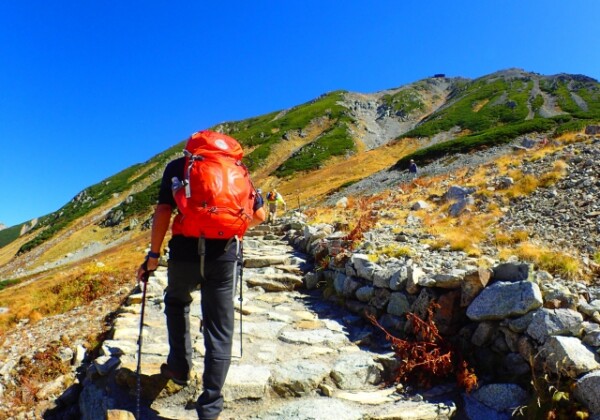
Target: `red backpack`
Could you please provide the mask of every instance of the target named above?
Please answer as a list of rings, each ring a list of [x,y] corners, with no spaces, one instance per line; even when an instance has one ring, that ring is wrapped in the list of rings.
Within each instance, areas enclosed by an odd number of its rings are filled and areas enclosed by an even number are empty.
[[[172,227],[173,234],[180,234],[191,237],[202,237],[210,239],[228,239],[237,236],[242,238],[253,216],[254,199],[256,194],[247,169],[242,162],[243,151],[239,143],[234,139],[221,133],[206,130],[195,133],[188,140],[184,152],[186,157],[184,188],[174,190],[173,194],[179,210]]]

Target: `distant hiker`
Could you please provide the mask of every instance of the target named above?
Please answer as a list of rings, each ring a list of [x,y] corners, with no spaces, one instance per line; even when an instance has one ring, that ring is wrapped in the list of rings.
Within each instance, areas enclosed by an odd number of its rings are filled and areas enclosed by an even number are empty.
[[[417,178],[418,168],[414,160],[412,159],[411,158],[408,170],[412,177],[413,178]]]
[[[153,219],[150,251],[138,272],[138,280],[143,280],[144,274],[157,268],[162,244],[170,224],[173,208],[178,210],[171,227],[172,237],[169,242],[168,284],[165,290],[164,303],[170,350],[166,363],[162,364],[160,370],[163,376],[182,386],[187,385],[192,367],[192,345],[189,315],[192,300],[191,293],[201,285],[201,308],[205,353],[202,379],[203,391],[195,404],[199,419],[215,419],[223,409],[222,389],[230,366],[234,324],[234,307],[233,298],[238,264],[242,263],[241,240],[247,228],[260,224],[265,218],[262,199],[256,192],[250,180],[247,168],[240,162],[243,155],[242,147],[233,138],[211,131],[203,131],[194,134],[188,139],[183,157],[174,160],[168,164],[164,171]],[[213,190],[218,184],[219,190]]]
[[[274,223],[277,215],[278,204],[282,204],[284,207],[284,211],[286,211],[287,207],[286,203],[281,195],[277,190],[274,189],[267,194],[268,212],[267,223]]]

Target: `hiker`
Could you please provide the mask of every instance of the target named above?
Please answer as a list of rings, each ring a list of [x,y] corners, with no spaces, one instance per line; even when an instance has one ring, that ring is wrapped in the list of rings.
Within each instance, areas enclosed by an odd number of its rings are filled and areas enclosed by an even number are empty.
[[[411,158],[408,170],[411,175],[412,178],[417,178],[418,168],[414,160],[412,159]]]
[[[261,207],[264,206],[264,199],[262,195],[262,189],[258,188],[256,190],[257,194],[260,198],[260,199],[263,204],[262,203]]]
[[[182,215],[193,207],[194,199],[201,203],[211,203],[212,198],[207,198],[209,191],[204,188],[202,197],[198,198],[198,187],[194,188],[198,178],[194,178],[194,167],[204,165],[212,158],[210,154],[219,154],[221,150],[233,147],[228,143],[231,139],[239,149],[241,159],[241,146],[233,139],[208,130],[191,135],[186,145],[185,156],[171,161],[164,170],[153,220],[151,235],[151,247],[144,263],[138,270],[138,281],[146,273],[157,268],[162,244],[169,227],[173,210],[178,209],[172,224],[172,236],[169,241],[168,284],[165,290],[164,301],[170,351],[166,363],[161,365],[160,371],[163,376],[182,386],[187,385],[192,367],[192,347],[189,314],[192,300],[191,293],[201,285],[201,299],[202,329],[205,349],[204,369],[202,377],[203,391],[196,403],[196,410],[200,419],[216,419],[223,409],[223,397],[221,392],[230,364],[234,325],[234,298],[237,264],[241,264],[241,240],[227,232],[222,237],[218,236],[228,228],[213,235],[210,231],[215,225],[211,219],[206,228],[189,225],[197,213]],[[247,225],[240,231],[242,235],[246,228],[258,225],[265,220],[262,197],[256,194],[250,180],[246,177],[249,190]],[[205,154],[192,154],[190,144],[209,140],[214,149]],[[210,217],[231,217],[229,211],[220,216],[217,205],[208,204]],[[212,175],[199,169],[197,177],[207,178]],[[232,176],[230,183],[238,182],[239,177]],[[227,194],[226,188],[222,188],[220,195]],[[188,186],[191,193],[186,202]],[[234,163],[244,168],[240,161]],[[240,217],[238,212],[234,212],[235,217]],[[196,229],[201,233],[191,233]]]
[[[287,206],[281,194],[275,189],[274,189],[267,194],[268,214],[267,223],[274,223],[276,218],[277,208],[278,210],[278,204],[282,204],[285,212],[287,210]]]

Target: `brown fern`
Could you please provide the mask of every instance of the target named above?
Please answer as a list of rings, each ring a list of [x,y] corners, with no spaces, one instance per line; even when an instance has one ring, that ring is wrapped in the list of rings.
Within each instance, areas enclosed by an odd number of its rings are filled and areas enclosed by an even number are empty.
[[[459,385],[469,392],[477,387],[477,378],[474,372],[448,341],[443,338],[433,320],[433,311],[440,306],[432,301],[427,310],[427,322],[413,313],[406,313],[407,318],[413,329],[414,338],[410,340],[405,340],[394,336],[378,323],[373,315],[367,315],[371,322],[385,333],[387,340],[391,342],[393,351],[401,362],[392,380],[395,383],[409,383],[424,388],[431,387],[437,381],[448,378],[453,375]]]

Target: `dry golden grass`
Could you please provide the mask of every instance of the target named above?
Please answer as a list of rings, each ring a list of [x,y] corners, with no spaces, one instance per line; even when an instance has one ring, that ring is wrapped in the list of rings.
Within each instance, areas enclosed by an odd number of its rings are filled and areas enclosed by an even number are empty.
[[[413,254],[412,250],[409,246],[405,245],[400,245],[392,243],[376,251],[375,254],[380,255],[385,255],[389,257],[397,258],[408,257]]]
[[[558,181],[563,178],[566,174],[567,165],[565,161],[559,160],[554,163],[552,170],[545,173],[540,177],[540,186],[545,187],[549,187],[553,185]]]
[[[538,269],[546,270],[552,273],[557,273],[562,275],[569,279],[574,279],[580,275],[581,264],[577,258],[562,252],[554,251],[549,249],[544,246],[528,241],[520,243],[512,248],[501,249],[499,255],[505,258],[515,255],[522,260],[530,262],[536,265]]]
[[[0,291],[0,306],[9,308],[8,314],[0,315],[0,333],[7,330],[20,320],[26,318],[33,322],[47,316],[63,313],[79,305],[84,305],[101,296],[114,292],[124,285],[135,285],[135,272],[138,265],[143,261],[144,252],[149,240],[148,232],[138,233],[134,238],[118,247],[112,248],[91,258],[86,259],[22,279],[21,283]]]
[[[489,99],[485,99],[475,103],[472,108],[475,113],[479,112],[488,102],[489,104]]]
[[[463,251],[472,256],[480,256],[481,252],[480,245],[488,239],[490,230],[495,224],[499,216],[497,213],[482,213],[478,214],[470,213],[463,213],[458,218],[442,217],[440,214],[437,218],[427,219],[423,219],[427,223],[425,227],[429,233],[433,234],[437,239],[428,243],[434,248],[438,249],[447,245],[452,250],[459,251]]]
[[[266,190],[272,186],[276,187],[288,204],[288,208],[292,208],[309,205],[313,205],[319,202],[328,194],[338,189],[345,184],[362,179],[392,165],[402,157],[418,148],[417,141],[403,141],[396,144],[365,152],[359,152],[349,158],[341,157],[332,158],[324,168],[286,180],[265,179],[255,174],[255,182]]]
[[[386,201],[386,217],[379,217],[371,223],[375,226],[395,224],[406,218],[410,211],[410,204],[418,200],[425,200],[432,195],[441,195],[452,184],[468,186],[476,186],[483,196],[487,196],[490,201],[483,212],[475,206],[455,219],[446,215],[450,204],[434,205],[425,210],[411,212],[422,220],[422,229],[433,235],[435,239],[427,241],[432,249],[448,248],[466,252],[472,256],[482,256],[481,245],[491,245],[499,249],[499,257],[504,258],[510,255],[515,255],[524,260],[533,262],[541,268],[571,278],[581,270],[577,258],[541,249],[537,254],[529,243],[529,233],[525,231],[505,232],[497,224],[503,213],[502,207],[508,205],[511,198],[529,195],[539,187],[548,187],[563,177],[566,169],[566,163],[559,160],[554,163],[552,168],[537,178],[518,169],[524,160],[536,160],[562,147],[562,140],[557,145],[550,145],[530,151],[515,151],[477,168],[464,168],[442,176],[418,178],[412,182],[397,186],[398,190],[385,192],[367,201],[350,200],[347,209],[322,208],[310,210],[310,222],[322,222],[334,224],[341,221],[354,227],[361,215],[378,209],[377,201]],[[490,179],[500,176],[511,176],[516,183],[507,190],[487,191]]]
[[[509,232],[495,231],[493,234],[493,242],[496,246],[500,246],[513,245],[520,243],[528,239],[529,233],[522,230],[517,230],[519,231]]]

